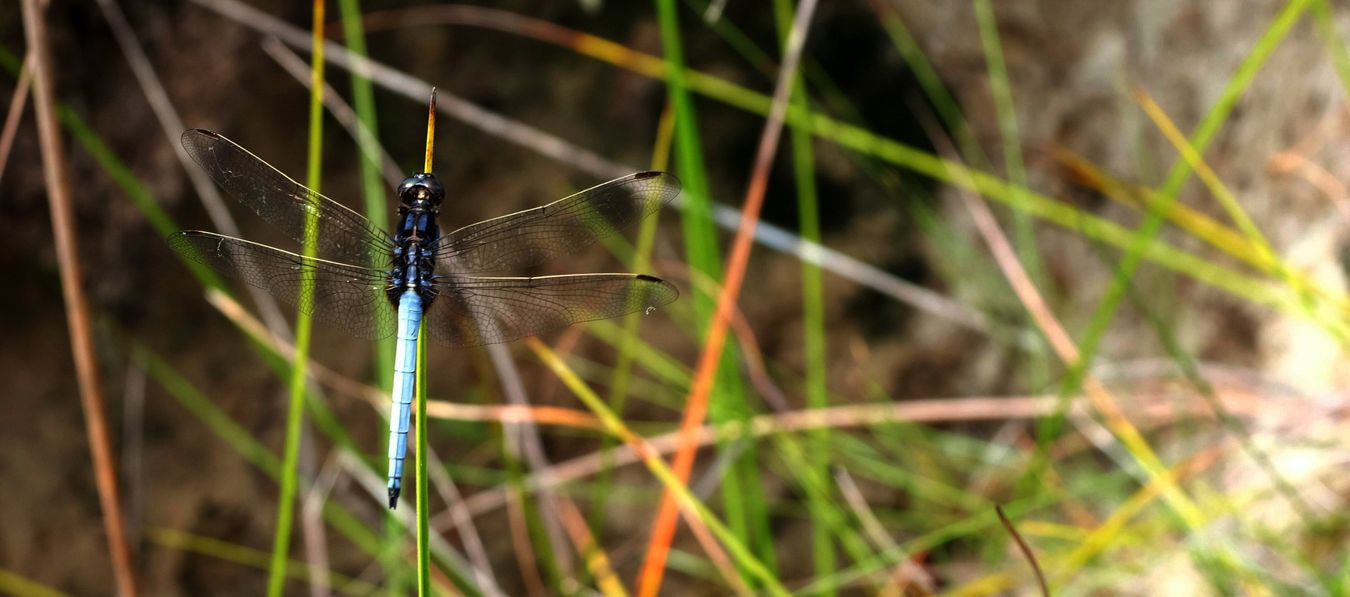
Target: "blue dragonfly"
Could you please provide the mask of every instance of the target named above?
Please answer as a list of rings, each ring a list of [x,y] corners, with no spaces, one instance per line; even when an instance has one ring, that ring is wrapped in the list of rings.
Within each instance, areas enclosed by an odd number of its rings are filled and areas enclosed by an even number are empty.
[[[167,239],[174,252],[267,292],[284,302],[305,307],[314,319],[366,339],[381,339],[397,333],[395,368],[391,396],[388,483],[389,508],[395,509],[400,492],[415,379],[417,337],[423,317],[431,339],[448,346],[472,346],[498,343],[552,332],[579,322],[612,318],[669,304],[679,296],[676,287],[654,276],[622,273],[597,273],[525,277],[510,275],[552,259],[576,253],[603,236],[614,234],[657,211],[676,197],[681,187],[674,175],[641,171],[591,188],[549,204],[486,220],[442,234],[436,219],[446,194],[443,184],[430,172],[412,174],[397,187],[398,221],[392,237],[354,211],[294,181],[258,157],[218,133],[193,128],[180,138],[185,150],[219,187],[285,234],[304,244],[307,218],[315,228],[313,257],[207,231],[181,231]]]

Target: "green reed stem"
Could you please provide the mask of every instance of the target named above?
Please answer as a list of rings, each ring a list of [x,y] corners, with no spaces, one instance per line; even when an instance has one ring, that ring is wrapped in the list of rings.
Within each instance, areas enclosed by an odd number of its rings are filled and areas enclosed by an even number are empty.
[[[417,526],[417,574],[418,596],[430,595],[429,523],[428,462],[426,403],[426,325],[425,318],[420,322],[417,344],[415,393],[416,393],[416,497]]]

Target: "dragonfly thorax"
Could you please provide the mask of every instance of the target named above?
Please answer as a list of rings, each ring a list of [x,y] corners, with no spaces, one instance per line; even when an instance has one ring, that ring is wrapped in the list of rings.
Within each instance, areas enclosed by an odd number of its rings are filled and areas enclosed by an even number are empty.
[[[428,307],[436,295],[432,282],[435,264],[435,252],[440,240],[440,231],[437,221],[439,206],[444,197],[444,188],[434,175],[427,173],[417,173],[405,179],[398,189],[400,202],[398,223],[393,240],[392,260],[393,264],[386,290],[391,303],[397,305],[401,294],[406,290],[415,290],[421,297],[424,307]]]

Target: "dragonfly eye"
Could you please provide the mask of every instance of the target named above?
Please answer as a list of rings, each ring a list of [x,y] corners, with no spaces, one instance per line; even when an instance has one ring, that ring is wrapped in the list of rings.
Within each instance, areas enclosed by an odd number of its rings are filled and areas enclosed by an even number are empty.
[[[416,201],[426,201],[438,206],[442,203],[444,196],[444,187],[434,175],[429,173],[418,173],[405,179],[398,188],[398,196],[403,203],[410,205]]]

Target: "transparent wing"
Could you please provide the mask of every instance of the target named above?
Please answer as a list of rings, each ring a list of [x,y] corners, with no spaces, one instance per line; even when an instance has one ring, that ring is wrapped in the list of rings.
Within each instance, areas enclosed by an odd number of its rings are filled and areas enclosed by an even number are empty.
[[[475,273],[510,273],[574,251],[605,235],[612,234],[654,213],[680,193],[680,182],[672,175],[659,172],[640,172],[602,184],[543,206],[475,223],[444,235],[438,246],[438,272],[452,274]]]
[[[379,263],[392,251],[393,243],[385,232],[374,227],[366,218],[336,202],[296,182],[248,151],[221,135],[201,129],[189,129],[182,134],[181,143],[186,151],[218,186],[274,226],[297,241],[303,243],[306,215],[312,214],[317,225],[316,256],[328,260],[363,265]]]
[[[505,342],[528,336],[547,334],[579,322],[611,318],[668,304],[678,297],[678,290],[667,282],[651,276],[631,274],[580,274],[536,277],[483,277],[447,276],[435,283],[438,294],[427,311],[427,325],[433,339],[443,344],[454,346],[470,346]]]
[[[379,270],[314,259],[244,240],[201,231],[183,231],[168,238],[169,245],[179,255],[203,264],[224,276],[239,279],[250,285],[267,291],[278,299],[291,305],[299,305],[304,280],[312,281],[309,312],[315,319],[347,331],[361,338],[375,339],[387,337],[394,332],[394,312],[384,293],[389,274]]]

